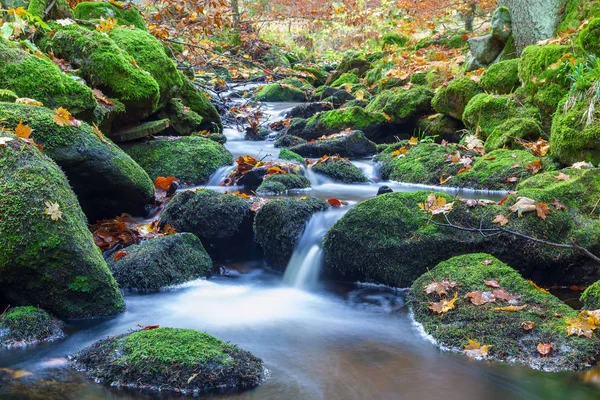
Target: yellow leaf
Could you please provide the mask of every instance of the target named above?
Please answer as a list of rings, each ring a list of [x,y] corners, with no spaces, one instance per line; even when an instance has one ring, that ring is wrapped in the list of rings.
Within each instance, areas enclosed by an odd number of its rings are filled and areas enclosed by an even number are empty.
[[[524,310],[527,306],[528,305],[524,305],[520,306],[513,306],[501,307],[493,308],[493,311],[503,311],[516,312]]]
[[[57,221],[62,219],[62,212],[58,203],[51,202],[46,200],[45,204],[47,208],[45,209],[44,214],[49,215],[50,217],[53,221]]]
[[[418,142],[418,138],[414,137],[411,137],[408,142],[409,145],[413,146],[418,145],[419,141]]]
[[[57,124],[61,126],[64,126],[71,125],[71,115],[67,110],[62,107],[57,108],[59,109],[55,109],[55,114],[53,117],[53,121]]]
[[[95,123],[93,125],[93,130],[96,136],[104,143],[108,143],[104,135]]]
[[[487,358],[489,350],[492,346],[488,345],[481,345],[480,342],[468,339],[469,344],[464,346],[464,352],[468,357],[473,358]]]
[[[363,90],[360,90],[356,92],[355,96],[356,100],[363,101],[361,100],[365,100],[365,94]]]
[[[439,302],[431,302],[428,308],[432,310],[434,312],[438,314],[442,314],[446,313],[450,310],[455,308],[455,304],[457,300],[458,296],[458,292],[455,292],[454,297],[450,300],[444,299]]]
[[[16,105],[17,104],[23,104],[33,106],[37,106],[42,107],[43,105],[44,104],[40,102],[33,99],[27,98],[19,98],[15,100]]]
[[[550,292],[543,288],[539,287],[536,283],[531,280],[527,281],[537,290],[543,293],[550,294]]]
[[[22,120],[21,120],[15,129],[15,134],[20,138],[28,139],[32,133],[32,129],[28,126],[27,125],[23,125]]]
[[[113,18],[108,18],[105,20],[102,16],[100,19],[100,23],[96,26],[96,30],[100,31],[101,32],[108,32],[112,30],[116,24],[117,20]]]

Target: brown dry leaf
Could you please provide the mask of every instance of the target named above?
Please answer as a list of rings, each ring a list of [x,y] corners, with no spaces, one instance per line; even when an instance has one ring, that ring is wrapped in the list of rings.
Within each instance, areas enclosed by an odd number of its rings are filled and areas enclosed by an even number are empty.
[[[477,359],[482,358],[487,358],[489,350],[492,346],[488,345],[481,345],[480,342],[468,339],[469,344],[464,346],[464,352],[468,357]]]
[[[560,203],[558,200],[555,199],[549,204],[553,205],[556,209],[557,210],[562,210],[566,211],[567,209],[567,207]]]
[[[545,221],[547,217],[548,214],[550,214],[550,209],[549,209],[547,204],[545,203],[538,202],[535,204],[536,208],[537,216],[541,219]]]
[[[426,294],[436,293],[441,296],[447,295],[447,291],[456,287],[458,284],[457,282],[446,279],[442,279],[442,280],[435,282],[430,283],[429,285],[425,286],[424,290],[425,290]]]
[[[105,96],[101,90],[97,89],[93,89],[93,94],[96,99],[101,102],[109,106],[113,106],[114,104],[109,98]]]
[[[505,311],[512,312],[516,312],[524,310],[527,306],[528,305],[522,305],[520,306],[513,306],[501,307],[493,308],[493,311],[499,311],[497,312]]]
[[[545,357],[549,356],[552,352],[552,348],[553,348],[552,344],[547,344],[539,343],[537,346],[537,351],[539,352],[540,356]]]
[[[580,316],[576,318],[567,318],[566,321],[569,325],[567,327],[567,336],[571,336],[574,335],[579,336],[583,336],[591,339],[593,335],[593,331],[597,328],[597,326],[592,319],[591,321],[590,318],[583,318]]]
[[[419,208],[433,215],[446,214],[452,210],[454,203],[448,203],[446,199],[442,197],[436,197],[434,193],[431,193],[427,198],[425,202],[418,204]]]
[[[497,224],[501,225],[499,226],[504,226],[508,224],[509,222],[509,220],[503,215],[500,214],[495,217],[495,218],[492,222],[492,223]]]
[[[559,174],[553,178],[559,181],[569,181],[571,179],[570,176],[565,174],[566,173],[560,172],[559,173]]]
[[[455,292],[454,297],[450,300],[444,299],[439,302],[431,302],[428,308],[434,312],[438,314],[443,314],[449,311],[450,310],[455,308],[455,304],[457,300],[458,296],[458,292]]]
[[[518,181],[518,178],[513,176],[514,177],[510,177],[506,179],[506,182],[509,183],[514,183]]]
[[[17,125],[15,129],[15,133],[17,137],[25,139],[29,139],[30,136],[33,130],[27,125],[23,125],[23,121],[21,119],[18,125]]]
[[[465,297],[469,299],[470,299],[471,303],[478,306],[486,304],[486,303],[495,302],[496,299],[492,292],[491,292],[472,291],[474,292],[468,292]]]
[[[535,322],[531,321],[522,321],[520,325],[520,326],[525,332],[529,332],[533,330],[535,327]]]
[[[532,142],[523,140],[518,138],[518,141],[521,145],[529,150],[534,154],[542,157],[546,156],[550,148],[548,141],[544,140],[543,138],[539,138],[536,142]]]
[[[493,288],[500,288],[500,285],[497,280],[486,280],[484,281],[485,285],[486,285]]]
[[[541,160],[534,160],[526,165],[526,168],[533,174],[531,175],[535,175],[537,174],[543,170],[543,166],[542,165]]]
[[[498,288],[498,289],[493,290],[493,295],[498,299],[506,301],[510,303],[517,303],[515,302],[523,296],[519,295],[514,295],[503,289]]]
[[[155,179],[154,184],[156,188],[167,191],[172,186],[170,185],[174,182],[179,182],[178,178],[172,176],[166,177],[165,177],[160,176]]]
[[[517,197],[517,201],[514,205],[509,208],[513,213],[517,212],[519,217],[522,217],[522,214],[525,213],[536,211],[536,201],[526,197]]]
[[[108,142],[104,135],[96,124],[92,124],[94,134],[104,143],[108,143]]]

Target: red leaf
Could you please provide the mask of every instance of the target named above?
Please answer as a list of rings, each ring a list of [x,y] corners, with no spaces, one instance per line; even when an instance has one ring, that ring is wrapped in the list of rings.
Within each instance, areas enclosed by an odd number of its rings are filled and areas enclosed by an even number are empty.
[[[335,198],[331,198],[327,200],[327,201],[331,206],[336,208],[341,207],[343,203],[339,200]]]
[[[116,261],[121,258],[128,254],[128,252],[126,251],[117,251],[113,257],[113,260]]]

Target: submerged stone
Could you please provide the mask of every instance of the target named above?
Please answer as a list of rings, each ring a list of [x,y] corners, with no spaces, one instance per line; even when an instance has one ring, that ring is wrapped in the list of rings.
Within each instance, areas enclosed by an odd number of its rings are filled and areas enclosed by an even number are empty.
[[[257,193],[261,194],[274,195],[284,194],[290,190],[299,189],[305,189],[311,187],[311,183],[305,176],[297,174],[287,174],[285,175],[275,174],[266,176],[260,185],[257,189]]]
[[[20,347],[45,342],[53,341],[63,337],[62,322],[54,318],[42,309],[30,306],[22,306],[9,309],[0,316],[0,347]]]

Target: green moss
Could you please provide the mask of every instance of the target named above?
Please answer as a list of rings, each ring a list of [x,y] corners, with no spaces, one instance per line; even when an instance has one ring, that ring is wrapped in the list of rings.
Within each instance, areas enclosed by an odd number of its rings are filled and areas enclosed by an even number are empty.
[[[600,18],[595,18],[590,21],[580,33],[578,37],[578,44],[585,52],[596,55],[600,55]]]
[[[284,148],[284,149],[280,150],[279,154],[278,159],[283,160],[294,161],[304,165],[305,161],[304,157],[300,156],[299,154],[295,153],[294,152]]]
[[[45,311],[39,308],[28,306],[11,308],[0,316],[0,331],[5,330],[4,334],[0,333],[0,346],[16,346],[52,340],[62,336],[61,326],[60,322],[54,319]]]
[[[121,149],[106,138],[102,140],[94,132],[94,128],[83,122],[80,127],[58,125],[53,120],[54,112],[48,108],[11,103],[0,103],[0,126],[12,129],[20,122],[34,129],[30,137],[43,146],[44,152],[60,166],[67,176],[86,214],[91,221],[101,218],[108,218],[125,212],[134,215],[144,214],[144,207],[152,201],[154,194],[154,186],[147,174]]]
[[[306,224],[314,213],[328,209],[329,205],[325,200],[310,197],[297,200],[293,198],[272,200],[259,210],[254,221],[254,232],[256,236],[256,240],[262,248],[269,266],[277,270],[283,271],[288,264],[298,241],[304,230]]]
[[[297,145],[289,149],[305,157],[311,157],[318,158],[327,155],[338,155],[344,157],[354,158],[367,157],[376,153],[376,145],[366,138],[365,134],[360,131],[352,131],[352,132],[341,134],[330,139],[325,139],[313,141]]]
[[[77,276],[71,284],[69,284],[69,289],[70,289],[74,291],[78,291],[84,293],[89,293],[91,289],[90,288],[89,281],[87,276]]]
[[[88,229],[86,219],[62,171],[49,159],[32,146],[15,139],[0,149],[0,185],[3,189],[0,193],[0,244],[0,286],[11,289],[7,294],[16,304],[36,304],[56,314],[68,317],[80,317],[109,315],[121,312],[124,307],[123,299]],[[54,221],[44,213],[47,207],[45,202],[57,203],[62,213],[62,219]],[[85,293],[69,288],[76,277],[87,277],[89,292]]]
[[[464,47],[467,43],[463,36],[463,33],[457,33],[449,32],[443,35],[437,34],[431,37],[427,37],[420,40],[415,47],[416,51],[417,50],[434,46],[444,46],[451,49]]]
[[[96,20],[102,18],[115,18],[120,25],[132,25],[141,30],[146,30],[146,24],[143,18],[134,4],[130,4],[125,8],[120,8],[110,3],[102,2],[84,2],[77,4],[74,10],[74,18],[85,20]]]
[[[254,99],[258,101],[273,102],[302,102],[306,100],[306,96],[304,91],[290,85],[284,85],[276,83],[262,86],[257,91],[254,96]]]
[[[168,102],[167,107],[160,113],[161,117],[168,118],[170,127],[174,128],[168,132],[177,135],[185,136],[201,130],[203,118],[194,111],[184,105],[180,99],[174,98]]]
[[[307,140],[316,139],[324,135],[335,134],[347,129],[358,130],[362,131],[368,136],[375,133],[383,125],[387,124],[388,120],[384,114],[379,112],[370,112],[360,107],[333,110],[319,113],[307,120],[306,124],[303,129],[298,135]],[[287,133],[293,134],[291,128]]]
[[[429,272],[421,276],[412,286],[409,299],[416,320],[422,324],[425,331],[436,339],[440,345],[462,352],[469,339],[491,346],[488,354],[489,358],[525,364],[537,369],[553,371],[581,369],[593,362],[599,353],[599,343],[597,339],[570,337],[566,335],[567,318],[577,317],[577,312],[553,296],[537,289],[512,268],[488,254],[479,253],[459,256],[440,263]],[[488,292],[493,290],[485,284],[485,280],[497,280],[502,289],[515,296],[521,296],[518,300],[518,305],[527,305],[524,310],[516,312],[494,311],[494,307],[508,307],[508,302],[498,299],[494,302],[478,306],[473,304],[465,297],[468,292],[477,291]],[[435,314],[428,307],[433,302],[440,301],[440,297],[435,293],[427,295],[424,289],[428,284],[442,279],[450,279],[458,283],[456,289],[450,290],[448,297],[452,297],[453,292],[459,293],[455,308],[444,314]],[[536,348],[539,343],[552,343],[553,347],[552,355],[546,358],[539,357]],[[531,321],[535,323],[532,333],[526,333],[521,326],[522,321]]]
[[[199,239],[191,233],[183,233],[146,240],[139,244],[128,247],[125,255],[115,260],[110,256],[107,263],[121,289],[133,289],[143,291],[157,291],[164,287],[183,283],[192,280],[207,276],[212,268],[212,262]]]
[[[341,75],[341,76],[331,83],[330,87],[339,87],[343,86],[347,84],[356,84],[360,83],[360,80],[358,76],[357,76],[353,73],[345,73]]]
[[[484,150],[488,152],[503,148],[514,148],[518,149],[524,147],[518,143],[519,138],[530,141],[534,141],[543,136],[542,127],[536,119],[530,118],[511,118],[499,125],[489,136],[486,140]]]
[[[396,33],[388,33],[383,36],[382,43],[383,46],[391,46],[395,45],[399,47],[404,47],[409,40],[409,38],[403,35]]]
[[[408,121],[408,120],[428,111],[431,109],[431,101],[433,97],[433,92],[425,87],[420,86],[406,90],[402,89],[394,90],[389,90],[382,92],[372,100],[366,108],[366,112],[377,113],[384,113],[390,117],[392,123],[403,123]]]
[[[480,126],[480,137],[483,141],[490,135],[503,123],[507,120],[513,118],[537,118],[539,114],[538,110],[534,108],[524,106],[511,96],[502,95],[497,96],[481,93],[472,98],[469,102],[463,115],[462,119],[468,129],[474,134]]]
[[[269,194],[283,194],[289,190],[298,189],[305,189],[310,187],[311,185],[310,181],[302,175],[294,174],[281,175],[277,174],[275,175],[270,175],[266,177],[258,188],[256,193]]]
[[[220,144],[202,137],[183,137],[176,139],[163,138],[150,140],[146,143],[140,143],[129,146],[125,150],[148,174],[153,180],[160,176],[175,176],[185,185],[194,185],[206,183],[217,169],[221,167],[230,165],[234,162],[231,154]]]
[[[518,59],[513,59],[496,63],[490,66],[483,74],[480,82],[482,87],[485,91],[497,94],[507,94],[511,93],[520,86],[518,72],[520,60]]]
[[[428,137],[433,139],[437,142],[445,140],[451,143],[458,140],[460,133],[456,133],[462,129],[462,123],[458,120],[443,114],[435,114],[419,119],[417,126],[420,136]]]
[[[97,104],[91,89],[60,70],[51,60],[31,55],[16,47],[12,47],[6,42],[0,41],[0,87],[10,90],[19,97],[31,98],[41,102],[47,107],[52,108],[64,107],[74,115],[82,118],[91,119]],[[9,96],[10,101],[14,102],[15,98]]]
[[[588,125],[586,116],[588,112],[591,100],[584,99],[577,102],[566,112],[564,112],[564,105],[569,99],[567,96],[559,105],[557,112],[554,114],[550,139],[550,146],[552,155],[558,159],[562,164],[569,165],[581,161],[586,161],[591,162],[595,165],[600,164],[600,121],[598,117],[600,113],[596,108],[590,125]]]
[[[501,62],[516,59],[520,58],[519,57],[518,51],[515,43],[514,34],[511,34],[508,39],[501,53],[498,57],[497,62]]]
[[[550,159],[536,157],[529,152],[524,150],[509,150],[502,149],[493,151],[485,156],[477,158],[473,164],[471,169],[456,176],[452,181],[452,185],[455,186],[479,189],[502,190],[511,190],[515,188],[518,181],[532,177],[532,171],[526,167],[533,164],[536,161],[540,161],[542,166],[545,171],[553,171],[557,169]],[[517,182],[510,182],[509,179],[514,177],[518,178]]]
[[[352,72],[360,78],[364,76],[368,70],[369,70],[373,67],[369,61],[362,58],[359,58],[352,54],[349,54],[342,60],[336,71],[329,76],[326,83],[331,85],[331,82],[334,82],[345,73]]]
[[[426,85],[427,83],[426,79],[427,75],[426,73],[415,73],[411,75],[409,82],[415,85]]]
[[[79,69],[79,74],[83,76],[91,86],[101,88],[106,96],[115,97],[125,105],[127,110],[127,116],[132,119],[142,119],[157,110],[160,96],[160,89],[155,79],[141,68],[135,66],[134,58],[116,45],[114,41],[105,34],[94,30],[89,30],[77,25],[71,25],[58,29],[53,36],[46,38],[41,46],[48,50],[52,50],[56,56],[67,60],[75,67]],[[161,50],[161,55],[165,53]]]
[[[306,78],[308,79],[312,79],[312,84],[317,87],[324,85],[326,81],[328,76],[327,72],[317,67],[301,65],[294,66],[294,70],[301,71],[311,75]]]
[[[223,130],[223,126],[220,115],[214,105],[210,101],[208,96],[205,92],[198,88],[186,77],[182,75],[182,86],[179,94],[184,104],[203,118],[202,130],[206,130],[220,132]]]
[[[339,158],[330,158],[311,167],[313,171],[324,175],[332,179],[337,182],[346,183],[364,183],[368,182],[368,179],[360,169],[353,165],[350,161]]]
[[[583,293],[580,300],[583,304],[583,308],[589,310],[595,310],[600,309],[600,280],[586,289]]]
[[[0,89],[0,102],[14,102],[18,97],[14,91],[6,89]]]
[[[295,87],[304,91],[313,90],[314,86],[307,81],[307,80],[294,77],[290,77],[292,78],[287,78],[280,81],[279,83],[286,85],[290,85]]]
[[[558,33],[570,32],[576,30],[584,21],[600,15],[600,2],[596,0],[567,0],[565,4],[563,21],[561,23],[558,28]]]
[[[72,18],[73,14],[71,8],[66,0],[56,0],[48,14],[45,12],[48,6],[49,0],[31,0],[28,5],[27,10],[31,15],[37,16],[43,19],[57,19]]]
[[[291,147],[305,143],[307,142],[303,139],[295,136],[284,134],[279,137],[275,142],[275,147],[278,148],[287,147]],[[305,120],[299,119],[303,122]]]
[[[447,86],[440,89],[433,98],[432,103],[433,108],[439,113],[445,114],[457,119],[461,119],[467,105],[471,99],[482,91],[478,84],[468,77],[463,77],[451,81]]]
[[[178,71],[174,62],[165,52],[163,47],[160,41],[146,31],[139,29],[117,28],[111,30],[109,33],[110,38],[115,42],[117,46],[125,51],[135,59],[138,66],[149,73],[158,84],[160,92],[160,97],[158,107],[164,106],[170,99],[176,95],[183,83],[183,75]]]

